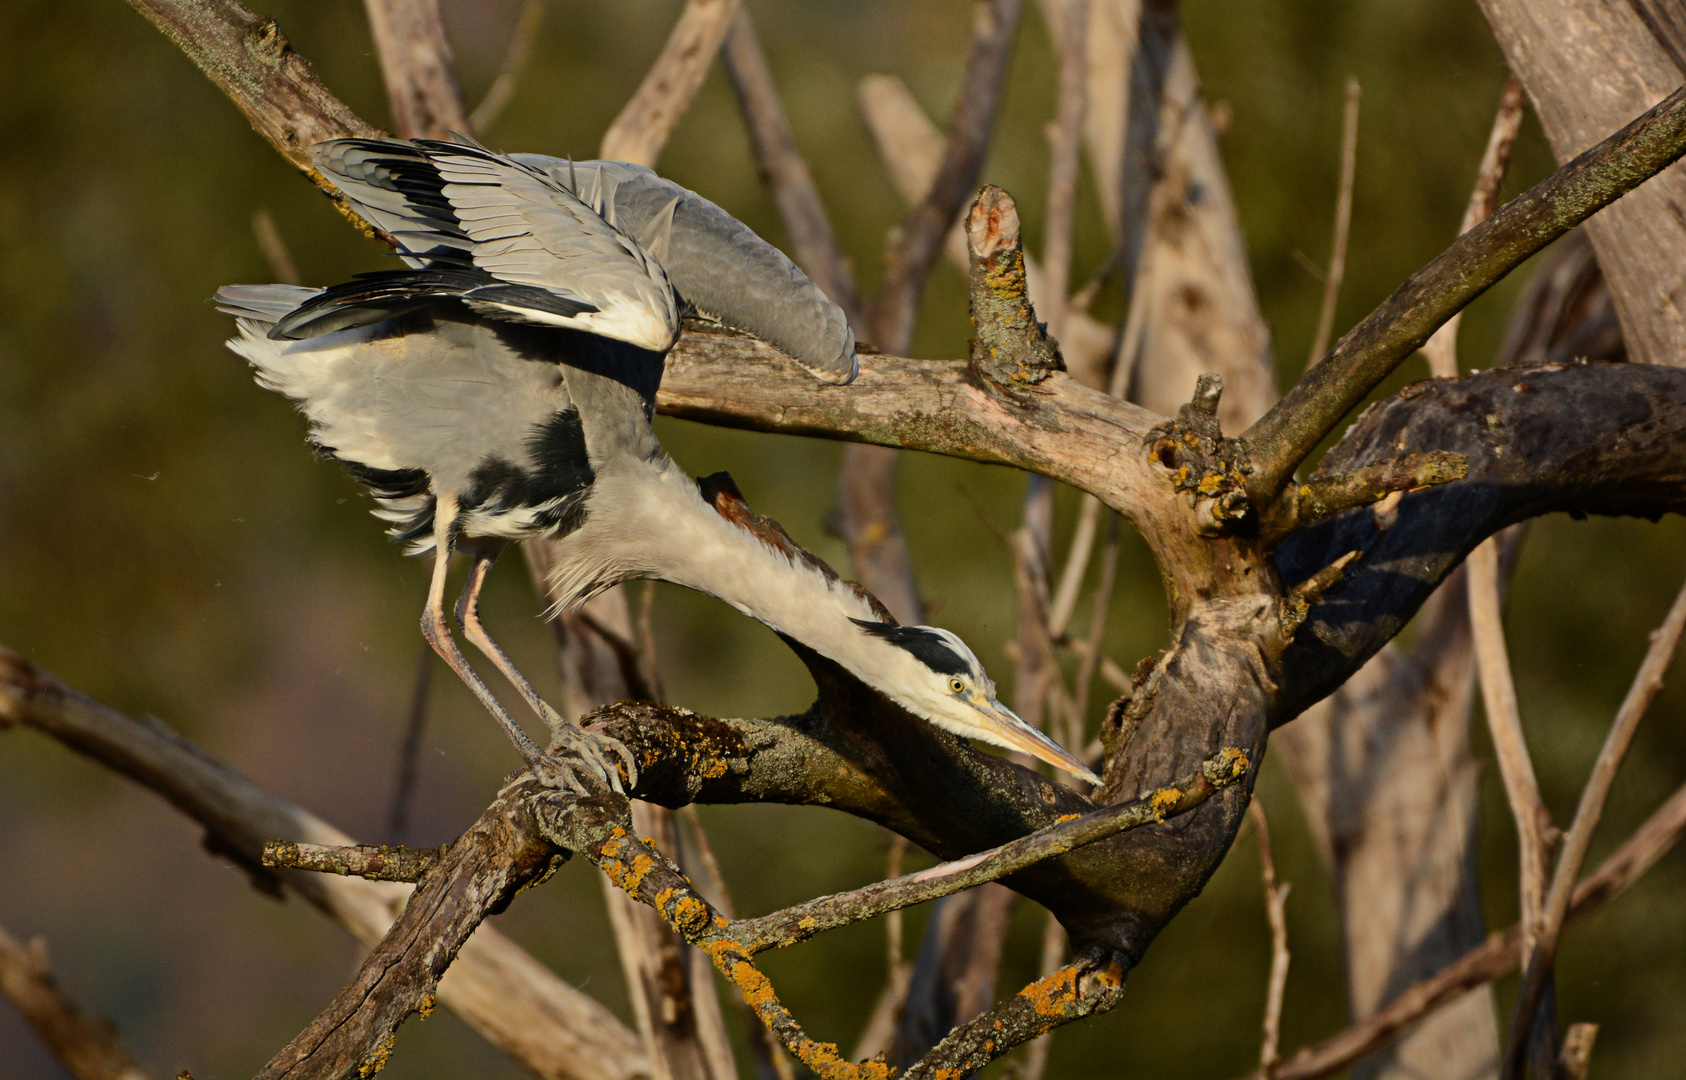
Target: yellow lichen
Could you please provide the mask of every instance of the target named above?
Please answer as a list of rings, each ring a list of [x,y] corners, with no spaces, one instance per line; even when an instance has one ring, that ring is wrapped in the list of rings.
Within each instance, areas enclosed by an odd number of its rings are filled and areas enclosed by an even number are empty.
[[[1180,789],[1173,787],[1157,789],[1151,797],[1151,805],[1156,818],[1162,821],[1169,812],[1177,807],[1184,794]]]
[[[429,1018],[435,1010],[436,1004],[436,995],[431,991],[424,995],[418,1005],[417,1010],[418,1014],[424,1019]]]
[[[1055,823],[1059,824],[1074,820],[1076,820],[1082,816],[1081,814],[1073,813],[1057,817]]]
[[[358,1067],[358,1076],[364,1080],[368,1080],[380,1072],[388,1062],[396,1041],[396,1032],[391,1032],[385,1038]]]
[[[1069,1007],[1077,1001],[1077,972],[1069,967],[1056,971],[1021,990],[1018,996],[1027,1000],[1039,1015],[1052,1017],[1062,1017],[1066,1015]]]

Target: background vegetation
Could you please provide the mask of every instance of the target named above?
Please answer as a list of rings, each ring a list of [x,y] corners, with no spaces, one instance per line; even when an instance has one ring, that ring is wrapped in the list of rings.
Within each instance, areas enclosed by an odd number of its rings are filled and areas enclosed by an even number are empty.
[[[253,213],[269,210],[309,283],[331,283],[384,260],[267,146],[177,50],[117,0],[9,0],[0,10],[0,643],[128,712],[157,714],[224,759],[358,836],[381,840],[417,657],[425,568],[387,545],[356,486],[304,449],[302,418],[251,382],[207,299],[218,285],[272,277],[252,236]],[[1476,7],[1460,0],[1186,0],[1183,13],[1209,99],[1228,106],[1224,148],[1283,377],[1302,366],[1322,286],[1301,264],[1327,258],[1344,78],[1355,73],[1364,87],[1351,261],[1338,326],[1345,327],[1445,244],[1456,228],[1505,69]],[[315,914],[257,896],[230,865],[206,857],[192,828],[148,794],[30,734],[0,739],[0,926],[48,939],[61,981],[90,1010],[112,1016],[156,1073],[248,1074],[307,1021],[341,983],[357,949]],[[1547,802],[1565,818],[1621,693],[1686,564],[1681,522],[1572,522],[1556,517],[1533,525],[1513,591],[1508,624],[1525,719]],[[937,118],[949,108],[972,6],[959,0],[766,0],[752,4],[796,129],[865,286],[900,206],[853,103],[861,75],[899,73]],[[1237,1075],[1254,1063],[1269,951],[1253,846],[1245,836],[1198,902],[1153,947],[1119,1010],[1056,1035],[1052,1076]],[[1656,1076],[1686,1057],[1686,855],[1676,851],[1612,908],[1570,931],[1560,966],[1564,1016],[1602,1023],[1598,1077]],[[552,0],[518,97],[484,139],[496,148],[588,157],[669,31],[677,0]],[[1024,480],[1005,470],[909,456],[902,505],[932,619],[965,635],[1005,684],[1013,622],[1011,561],[998,535],[1016,527]],[[888,833],[819,809],[704,808],[740,909],[754,911],[880,877]],[[668,697],[698,710],[744,715],[802,709],[812,687],[773,635],[706,598],[661,585],[655,603]],[[755,505],[841,567],[845,553],[825,534],[838,446],[659,422],[670,451],[697,474],[728,468]],[[1268,763],[1260,789],[1274,814],[1295,952],[1283,1048],[1335,1031],[1345,1016],[1332,898],[1285,778]],[[409,843],[438,843],[457,835],[516,759],[459,685],[437,677]],[[594,872],[581,864],[525,897],[499,923],[548,963],[624,1012],[625,999]],[[852,1043],[883,978],[882,929],[849,928],[768,962],[786,1000],[819,1037]],[[661,170],[781,240],[725,81],[716,70],[663,156]],[[1028,16],[987,179],[1018,195],[1036,249],[1055,76],[1045,27]],[[386,105],[360,5],[264,0],[295,46],[358,114],[380,122]],[[1603,833],[1620,836],[1686,774],[1686,689],[1665,689],[1629,758]],[[408,1031],[388,1075],[503,1077],[519,1071],[443,1012]],[[1146,549],[1126,543],[1108,650],[1126,669],[1164,641],[1164,602]],[[444,0],[470,102],[494,77],[516,17],[518,0]],[[487,617],[525,670],[547,673],[549,642],[517,559],[491,584]],[[1514,920],[1515,851],[1496,772],[1488,770],[1483,863],[1493,925]],[[958,357],[967,339],[964,281],[946,264],[934,272],[914,353]],[[0,1008],[0,1074],[25,1080],[61,1075],[13,1013]],[[1487,366],[1518,281],[1472,308],[1463,333],[1465,362]],[[1078,230],[1077,280],[1107,255],[1097,204],[1085,189]],[[1031,976],[1041,923],[1023,909],[1002,985]],[[1530,120],[1509,191],[1545,175],[1550,157]]]

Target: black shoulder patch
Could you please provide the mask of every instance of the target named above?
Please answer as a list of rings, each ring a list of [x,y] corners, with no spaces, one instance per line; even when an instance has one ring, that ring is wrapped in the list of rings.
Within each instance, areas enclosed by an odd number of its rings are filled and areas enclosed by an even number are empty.
[[[970,666],[941,636],[923,627],[909,627],[857,619],[850,620],[867,633],[885,640],[905,650],[934,672],[946,675],[970,675]]]

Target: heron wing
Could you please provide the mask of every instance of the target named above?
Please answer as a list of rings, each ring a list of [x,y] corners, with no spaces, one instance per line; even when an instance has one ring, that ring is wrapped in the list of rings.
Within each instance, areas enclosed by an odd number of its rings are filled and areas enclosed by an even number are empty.
[[[858,371],[854,337],[843,311],[784,254],[715,203],[639,165],[609,161],[576,162],[539,155],[512,155],[512,159],[594,204],[593,195],[605,200],[601,211],[655,256],[680,297],[703,313],[773,344],[818,378],[833,383],[849,383]]]
[[[568,189],[539,171],[468,141],[454,142],[347,139],[320,143],[310,151],[317,168],[373,223],[393,237],[406,260],[419,269],[475,270],[515,289],[483,293],[470,301],[487,315],[520,321],[577,327],[661,352],[670,348],[678,333],[677,306],[663,269],[632,240]],[[560,298],[561,304],[532,302],[538,292]]]

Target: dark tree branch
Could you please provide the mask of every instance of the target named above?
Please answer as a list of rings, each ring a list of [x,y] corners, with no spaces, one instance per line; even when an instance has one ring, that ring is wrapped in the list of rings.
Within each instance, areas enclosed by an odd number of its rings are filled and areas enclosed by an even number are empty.
[[[1294,533],[1279,546],[1274,559],[1285,581],[1297,582],[1347,551],[1360,550],[1364,555],[1316,609],[1283,658],[1285,695],[1275,722],[1284,722],[1332,690],[1399,630],[1431,591],[1477,542],[1509,524],[1550,512],[1654,516],[1686,510],[1686,372],[1646,366],[1593,364],[1500,369],[1465,378],[1421,383],[1369,409],[1325,458],[1319,473],[1347,471],[1411,452],[1443,451],[1464,454],[1468,471],[1464,480],[1405,495],[1385,529],[1368,510],[1350,512]]]
[[[1470,230],[1414,276],[1352,330],[1245,434],[1255,468],[1246,487],[1257,506],[1272,502],[1303,460],[1343,417],[1450,317],[1533,254],[1686,154],[1686,88],[1680,89],[1622,129],[1507,204],[1486,221]]]
[[[431,1014],[437,985],[463,945],[487,915],[503,910],[518,891],[547,877],[567,857],[518,824],[533,796],[543,791],[535,781],[508,785],[472,828],[453,844],[334,1001],[259,1072],[258,1080],[369,1076],[383,1067],[394,1045],[397,1027],[412,1013]]]

